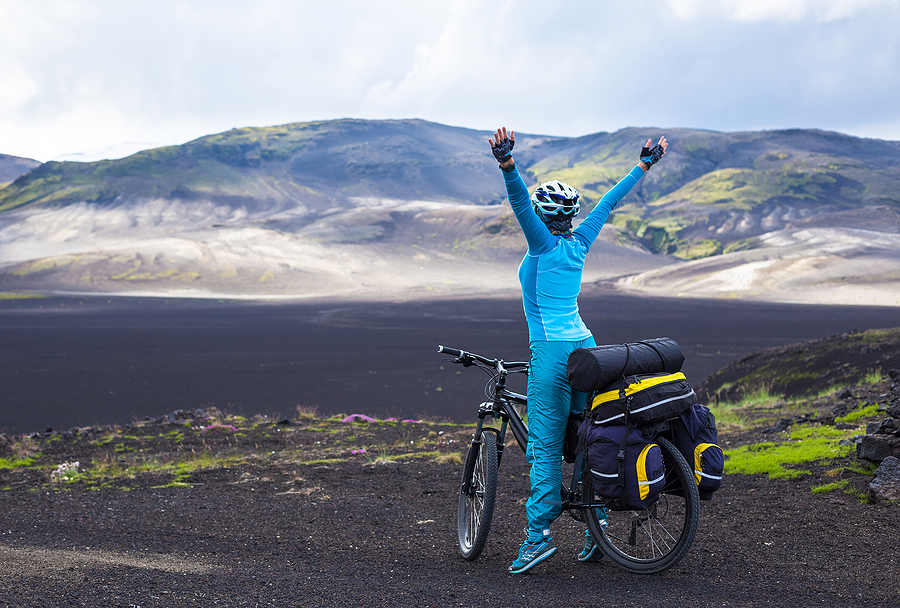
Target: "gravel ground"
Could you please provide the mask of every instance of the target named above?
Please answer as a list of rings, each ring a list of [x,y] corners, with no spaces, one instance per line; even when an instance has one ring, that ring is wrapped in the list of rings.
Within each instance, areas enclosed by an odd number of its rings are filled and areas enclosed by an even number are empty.
[[[524,502],[528,489],[526,462],[517,447],[508,450],[501,468],[499,502],[486,549],[478,560],[468,563],[459,556],[456,541],[457,487],[460,465],[427,453],[393,461],[344,449],[342,460],[282,458],[292,445],[323,446],[297,430],[274,433],[264,425],[239,440],[259,454],[279,453],[268,459],[261,456],[233,466],[196,470],[186,478],[192,487],[160,487],[173,476],[147,473],[102,487],[81,482],[60,486],[47,483],[47,468],[0,472],[0,597],[1,606],[434,606],[755,606],[900,606],[898,547],[900,543],[900,511],[897,506],[865,504],[843,493],[811,494],[808,487],[819,482],[816,475],[790,480],[731,475],[712,501],[702,503],[701,527],[691,550],[677,566],[659,575],[633,575],[605,560],[585,565],[574,561],[582,540],[581,525],[564,515],[553,525],[558,554],[526,575],[512,576],[505,572],[523,538]],[[81,457],[84,462],[124,441],[99,442],[63,438],[40,444],[48,463]],[[380,424],[361,427],[369,445],[399,445],[407,437],[437,430],[439,426]],[[438,452],[453,454],[460,446],[442,441]],[[469,432],[447,424],[444,438]],[[144,450],[176,449],[161,442]],[[238,439],[226,436],[216,445],[230,445]],[[191,450],[188,436],[177,448]],[[153,426],[131,431],[152,434]]]

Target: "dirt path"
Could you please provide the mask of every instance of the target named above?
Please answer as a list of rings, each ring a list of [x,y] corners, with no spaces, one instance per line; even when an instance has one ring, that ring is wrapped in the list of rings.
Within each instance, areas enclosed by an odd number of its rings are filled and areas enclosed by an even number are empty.
[[[559,554],[522,577],[505,573],[522,539],[527,473],[522,453],[510,449],[501,469],[501,496],[487,548],[479,561],[465,562],[456,549],[456,497],[459,466],[420,459],[375,465],[362,458],[336,463],[219,469],[192,474],[193,488],[87,490],[74,485],[66,489],[13,489],[0,492],[0,606],[420,606],[764,606],[900,606],[898,550],[900,543],[900,511],[896,507],[867,505],[841,494],[810,494],[809,483],[732,475],[712,502],[703,503],[700,531],[690,553],[678,566],[660,575],[632,575],[605,561],[581,565],[573,559],[581,543],[581,527],[565,515],[554,525]]]

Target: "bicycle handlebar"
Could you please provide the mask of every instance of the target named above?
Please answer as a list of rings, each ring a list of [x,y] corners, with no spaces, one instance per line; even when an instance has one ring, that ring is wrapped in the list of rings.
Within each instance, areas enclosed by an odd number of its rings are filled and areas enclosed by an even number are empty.
[[[440,353],[444,353],[452,356],[456,358],[455,363],[461,363],[465,366],[473,365],[476,361],[492,368],[497,369],[500,364],[506,369],[528,368],[529,362],[506,362],[502,360],[488,358],[483,356],[458,349],[438,345],[437,350]]]
[[[437,352],[441,353],[445,353],[449,355],[458,357],[464,353],[461,350],[443,346],[444,345],[438,345]]]

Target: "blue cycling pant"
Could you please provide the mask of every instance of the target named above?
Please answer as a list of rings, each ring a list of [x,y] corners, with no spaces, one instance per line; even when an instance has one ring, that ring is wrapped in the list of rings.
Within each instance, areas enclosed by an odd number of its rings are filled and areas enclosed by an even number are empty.
[[[597,346],[592,336],[578,341],[530,341],[531,357],[527,392],[529,437],[526,452],[526,458],[530,465],[531,494],[525,506],[529,524],[528,537],[530,542],[536,542],[549,535],[549,526],[561,513],[561,486],[562,470],[561,466],[566,425],[570,414],[584,410],[587,395],[571,389],[567,376],[567,362],[569,354],[577,348]]]

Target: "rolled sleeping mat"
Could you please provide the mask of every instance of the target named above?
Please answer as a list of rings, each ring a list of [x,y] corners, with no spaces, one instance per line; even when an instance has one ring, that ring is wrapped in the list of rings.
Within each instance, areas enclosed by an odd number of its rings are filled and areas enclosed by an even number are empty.
[[[684,355],[679,345],[672,338],[663,337],[633,343],[597,346],[588,348],[580,348],[573,351],[568,358],[567,372],[570,385],[576,390],[588,393],[605,389],[625,376],[638,374],[675,373],[680,371],[684,362]]]

